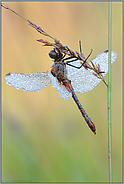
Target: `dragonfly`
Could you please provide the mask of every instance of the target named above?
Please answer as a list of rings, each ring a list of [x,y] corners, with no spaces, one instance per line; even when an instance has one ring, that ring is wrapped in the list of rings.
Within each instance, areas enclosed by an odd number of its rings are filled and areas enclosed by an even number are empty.
[[[52,83],[53,87],[57,90],[62,98],[67,99],[72,97],[81,113],[85,120],[85,121],[93,133],[96,134],[96,129],[95,125],[84,109],[79,100],[75,92],[82,93],[90,91],[102,81],[107,85],[104,78],[108,71],[108,50],[105,51],[99,54],[93,59],[89,63],[88,60],[92,52],[92,49],[90,53],[86,58],[83,54],[81,48],[81,42],[79,42],[80,49],[80,53],[76,51],[76,52],[73,51],[66,46],[65,46],[59,41],[51,36],[47,33],[40,27],[28,20],[24,18],[14,11],[7,6],[2,3],[2,6],[16,14],[28,22],[30,26],[34,28],[43,35],[48,36],[54,40],[54,44],[49,42],[41,39],[36,41],[44,43],[44,46],[51,46],[55,47],[49,52],[49,57],[54,60],[50,71],[45,72],[27,73],[18,73],[14,72],[6,74],[5,81],[8,85],[13,86],[18,90],[22,88],[25,92],[26,91],[32,92],[41,90],[46,87]],[[111,64],[116,60],[117,56],[117,52],[111,51]]]

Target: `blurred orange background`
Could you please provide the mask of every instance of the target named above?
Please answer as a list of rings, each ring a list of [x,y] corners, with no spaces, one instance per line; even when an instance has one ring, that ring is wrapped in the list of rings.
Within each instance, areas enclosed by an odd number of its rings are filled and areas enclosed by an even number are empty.
[[[75,104],[72,99],[65,100],[59,96],[57,90],[50,85],[39,92],[28,92],[11,87],[6,84],[4,78],[6,73],[13,72],[29,73],[34,72],[50,71],[51,64],[52,62],[47,53],[53,48],[49,47],[43,47],[42,44],[36,41],[38,39],[52,40],[40,34],[34,29],[29,26],[28,23],[8,10],[1,8],[2,28],[1,36],[2,40],[1,49],[2,58],[1,62],[2,68],[2,182],[12,182],[109,182],[108,161],[108,138],[107,105],[107,90],[103,82],[91,91],[83,94],[76,93],[84,108],[95,124],[98,133],[95,136],[89,129]],[[18,13],[44,29],[48,33],[59,40],[70,48],[75,51],[79,51],[79,40],[81,40],[84,55],[87,56],[92,48],[93,53],[89,59],[93,59],[95,56],[108,48],[108,2],[5,2],[5,4]],[[112,66],[112,118],[113,154],[113,182],[122,182],[122,2],[112,2],[112,48],[118,55],[116,61]],[[107,81],[108,74],[104,79]]]

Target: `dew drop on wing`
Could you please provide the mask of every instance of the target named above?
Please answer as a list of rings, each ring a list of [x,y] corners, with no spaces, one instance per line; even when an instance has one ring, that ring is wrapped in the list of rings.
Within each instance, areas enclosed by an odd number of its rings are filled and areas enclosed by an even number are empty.
[[[83,93],[91,90],[100,83],[101,79],[99,79],[95,76],[92,74],[92,70],[85,70],[85,68],[83,67],[80,69],[79,70],[75,68],[73,69],[72,67],[68,66],[67,65],[68,77],[70,81],[71,79],[71,83],[73,87],[75,92]],[[103,76],[103,77],[107,74],[108,70],[108,50],[105,51],[97,55],[92,61],[95,65],[98,65],[99,63],[101,71],[104,71]],[[112,63],[116,60],[117,56],[117,53],[113,51],[111,53],[111,63]],[[74,62],[78,66],[80,63],[80,61],[78,60]],[[90,65],[90,62],[89,63]]]
[[[72,97],[72,93],[71,93],[66,89],[64,85],[60,85],[60,84],[57,79],[57,78],[53,76],[50,72],[47,71],[47,73],[51,81],[54,88],[57,88],[55,89],[59,92],[60,96],[61,97],[65,99],[68,99]]]
[[[19,90],[21,88],[25,91],[38,91],[44,88],[50,84],[51,83],[50,79],[47,74],[46,72],[42,72],[30,73],[15,73],[14,72],[6,74],[5,79],[5,81],[8,85],[13,86],[17,89]]]

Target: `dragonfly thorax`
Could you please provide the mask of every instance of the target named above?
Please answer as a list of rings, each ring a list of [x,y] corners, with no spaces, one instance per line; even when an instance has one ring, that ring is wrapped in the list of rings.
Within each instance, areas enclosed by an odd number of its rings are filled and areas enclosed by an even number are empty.
[[[61,51],[59,50],[61,49],[55,48],[49,52],[49,54],[50,58],[54,59],[54,62],[52,66],[51,72],[53,76],[57,78],[60,83],[64,81],[63,80],[67,79],[67,74],[66,65],[63,60],[64,57]]]
[[[57,61],[55,61],[52,66],[51,72],[53,76],[57,78],[60,83],[64,81],[63,80],[67,79],[67,75],[66,64],[62,61],[57,62],[59,61],[55,62]]]

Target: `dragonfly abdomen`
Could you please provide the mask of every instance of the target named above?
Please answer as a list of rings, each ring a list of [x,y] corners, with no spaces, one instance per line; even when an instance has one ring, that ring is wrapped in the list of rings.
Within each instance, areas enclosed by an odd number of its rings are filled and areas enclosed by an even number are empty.
[[[73,90],[72,95],[72,97],[77,105],[81,113],[89,127],[92,131],[95,135],[96,134],[96,130],[95,126],[93,122],[86,112],[78,99],[78,98]]]
[[[62,80],[63,84],[70,93],[72,93],[72,97],[77,105],[81,113],[89,127],[92,131],[95,135],[96,134],[96,130],[95,126],[93,122],[86,112],[78,99],[78,97],[77,97],[71,84],[71,81],[70,80],[66,78],[65,80],[64,78],[63,82]]]

